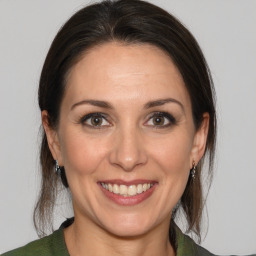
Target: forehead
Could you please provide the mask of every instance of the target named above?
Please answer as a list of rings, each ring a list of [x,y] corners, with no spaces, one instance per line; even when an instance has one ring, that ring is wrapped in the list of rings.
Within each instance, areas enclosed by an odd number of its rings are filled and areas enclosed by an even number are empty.
[[[72,67],[67,80],[66,97],[77,98],[73,100],[83,100],[84,97],[94,98],[104,100],[113,100],[117,99],[128,100],[135,100],[139,98],[142,100],[152,100],[156,98],[162,98],[168,96],[177,98],[182,101],[189,101],[189,97],[180,73],[168,55],[160,49],[154,46],[147,44],[137,44],[127,45],[116,42],[111,42],[93,48],[88,52]]]

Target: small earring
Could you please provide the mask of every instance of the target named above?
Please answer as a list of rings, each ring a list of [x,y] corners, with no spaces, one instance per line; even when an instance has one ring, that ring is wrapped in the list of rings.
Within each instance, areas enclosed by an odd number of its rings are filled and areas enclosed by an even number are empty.
[[[55,171],[57,175],[60,175],[61,173],[61,169],[58,163],[58,160],[55,160]]]
[[[194,159],[193,162],[191,172],[192,179],[194,180],[196,175],[196,165]]]

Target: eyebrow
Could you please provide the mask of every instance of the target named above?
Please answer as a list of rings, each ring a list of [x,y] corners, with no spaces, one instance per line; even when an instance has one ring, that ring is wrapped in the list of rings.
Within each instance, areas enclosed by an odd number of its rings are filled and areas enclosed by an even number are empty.
[[[113,109],[113,106],[109,103],[105,101],[93,100],[83,100],[79,102],[74,104],[73,106],[72,104],[71,110],[72,110],[76,107],[80,105],[87,104],[103,108],[109,109]]]
[[[159,106],[161,106],[167,103],[175,103],[179,105],[182,109],[184,113],[184,108],[183,104],[179,101],[175,99],[171,98],[167,98],[165,99],[160,99],[152,101],[149,102],[144,105],[144,109],[147,109]],[[114,107],[109,103],[105,101],[95,100],[83,100],[81,101],[76,103],[72,105],[71,109],[72,111],[75,107],[86,104],[95,106],[108,109],[114,109]]]
[[[146,109],[158,106],[161,106],[167,103],[174,103],[178,104],[182,109],[184,113],[184,108],[183,104],[179,101],[175,99],[171,98],[167,98],[165,99],[160,99],[152,101],[149,102],[144,105],[145,110]]]

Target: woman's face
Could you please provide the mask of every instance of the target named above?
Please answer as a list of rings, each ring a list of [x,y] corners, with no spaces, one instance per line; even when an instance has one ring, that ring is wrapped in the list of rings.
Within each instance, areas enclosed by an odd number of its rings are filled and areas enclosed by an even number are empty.
[[[113,42],[101,45],[86,53],[83,57],[72,69],[68,76],[66,90],[61,106],[59,125],[57,131],[50,130],[44,122],[51,150],[55,159],[58,159],[60,165],[65,167],[67,178],[72,195],[74,210],[76,219],[84,220],[111,233],[121,236],[131,236],[143,234],[163,224],[168,227],[172,210],[182,195],[188,179],[193,160],[199,161],[204,151],[207,129],[207,117],[201,129],[196,132],[193,122],[190,98],[180,74],[170,58],[160,49],[146,44],[142,45],[125,45]],[[43,120],[47,113],[43,113]]]

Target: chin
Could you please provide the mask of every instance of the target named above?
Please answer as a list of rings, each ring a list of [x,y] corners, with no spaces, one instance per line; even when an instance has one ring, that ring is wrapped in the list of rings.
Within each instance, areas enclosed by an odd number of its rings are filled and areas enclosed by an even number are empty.
[[[116,226],[116,227],[107,228],[107,231],[113,235],[119,237],[123,238],[126,237],[135,237],[142,236],[147,233],[150,229],[139,226],[135,227],[134,225],[132,226],[124,225],[126,226],[119,226],[121,227]]]
[[[103,228],[110,233],[116,236],[121,237],[132,237],[141,236],[147,233],[152,229],[154,228],[154,224],[156,223],[149,220],[150,219],[140,216],[139,218],[128,216],[124,216],[120,217],[114,218],[114,220],[109,223],[104,223]]]

